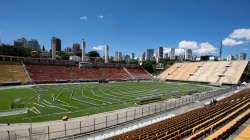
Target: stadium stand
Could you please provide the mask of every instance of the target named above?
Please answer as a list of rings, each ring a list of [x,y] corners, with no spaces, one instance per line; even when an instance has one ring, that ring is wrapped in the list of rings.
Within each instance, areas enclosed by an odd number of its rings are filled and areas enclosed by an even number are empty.
[[[129,67],[126,67],[127,71],[132,75],[134,75],[132,76],[136,79],[143,80],[152,79],[151,73],[150,75],[146,70],[141,67],[137,67],[133,68]]]
[[[164,80],[170,80],[189,81],[204,82],[214,84],[238,84],[243,73],[245,69],[248,64],[248,61],[209,61],[207,62],[197,62],[181,63],[177,63],[172,66],[159,75],[159,79]]]
[[[27,66],[26,64],[27,71],[28,71],[31,78],[33,82],[49,82],[54,81],[67,80],[71,79],[70,74],[70,69],[65,66],[59,65],[46,65],[28,64]]]
[[[205,106],[201,108],[196,109],[175,117],[167,119],[163,121],[152,124],[145,127],[134,130],[114,137],[108,138],[108,140],[151,140],[168,140],[166,139],[176,140],[186,138],[191,140],[202,139],[206,138],[207,136],[211,134],[215,131],[215,133],[206,139],[216,139],[225,138],[231,134],[233,129],[234,129],[246,119],[250,114],[250,88],[248,88],[243,90],[238,93],[211,104]],[[223,131],[219,130],[223,128]]]
[[[133,80],[137,79],[142,80],[152,79],[152,76],[141,67],[137,66],[130,67],[132,66],[112,65],[106,65],[88,64],[84,65],[86,66],[78,67],[77,65],[73,65],[51,64],[36,64],[32,63],[34,64],[26,64],[27,71],[28,71],[31,78],[34,83],[40,83],[57,82],[78,81],[96,81],[105,79],[106,80],[113,80],[117,81],[124,80]]]
[[[10,62],[12,63],[8,62],[8,63],[1,62],[0,65],[0,81],[1,85],[9,83],[8,84],[14,83],[12,84],[17,83],[15,84],[20,83],[28,83],[29,81],[29,79],[26,73],[25,74],[25,70],[22,65],[23,64],[18,63]]]
[[[246,67],[248,63],[248,61],[233,61],[229,64],[228,64],[227,68],[229,68],[222,74],[225,75],[221,78],[220,82],[228,84],[237,84],[240,79],[242,74],[243,74],[244,70]]]
[[[240,134],[235,137],[234,140],[249,140],[250,138],[250,133],[249,135],[250,129],[250,125],[249,125],[245,128],[244,129],[241,133],[240,131]]]

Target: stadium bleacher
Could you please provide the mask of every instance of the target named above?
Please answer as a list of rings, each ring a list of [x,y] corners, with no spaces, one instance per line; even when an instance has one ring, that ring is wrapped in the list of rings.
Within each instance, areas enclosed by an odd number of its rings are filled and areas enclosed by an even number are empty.
[[[250,112],[250,89],[248,88],[243,90],[238,93],[228,97],[209,105],[207,105],[201,108],[196,109],[175,117],[167,119],[163,121],[141,128],[116,136],[107,139],[110,140],[142,140],[146,139],[153,140],[168,140],[166,139],[176,140],[186,138],[191,140],[202,139],[206,138],[209,139],[216,139],[225,138],[229,136],[234,128],[238,125],[243,122],[243,119],[249,118]],[[207,136],[211,135],[211,137]]]
[[[204,82],[214,84],[238,84],[241,77],[245,69],[248,64],[248,61],[209,61],[207,62],[194,62],[180,63],[176,63],[166,70],[159,75],[159,79],[164,80],[170,80],[189,81]]]
[[[96,64],[92,66],[88,64],[88,66],[84,67],[79,67],[75,65],[65,65],[45,64],[26,64],[26,67],[33,82],[38,83],[53,82],[58,81],[60,82],[65,81],[63,82],[72,81],[91,81],[104,80],[102,79],[109,80],[117,80],[115,81],[124,80],[131,80],[138,79],[142,80],[143,79],[147,80],[148,79],[152,79],[152,76],[141,67],[137,66],[138,67],[125,67],[118,65],[119,66],[106,65],[108,66],[96,65]]]
[[[240,134],[235,137],[234,140],[249,140],[250,138],[249,131],[250,133],[250,125],[249,125],[245,128],[244,129],[241,133],[240,131]]]
[[[29,79],[26,73],[24,68],[23,68],[22,64],[18,63],[0,63],[0,83],[2,84],[7,83],[11,84],[12,83],[25,83],[29,82]]]
[[[134,75],[132,76],[136,79],[142,80],[146,79],[144,80],[151,79],[152,79],[151,73],[150,75],[146,70],[141,67],[129,68],[131,67],[126,67],[127,71],[132,75]]]

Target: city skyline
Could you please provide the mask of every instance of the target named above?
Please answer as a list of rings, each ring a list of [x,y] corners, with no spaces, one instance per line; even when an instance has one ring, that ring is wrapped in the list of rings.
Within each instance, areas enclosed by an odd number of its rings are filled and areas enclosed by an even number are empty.
[[[234,55],[243,52],[247,52],[250,57],[249,50],[250,46],[249,42],[250,22],[248,10],[250,5],[250,2],[246,0],[239,1],[214,1],[190,2],[191,0],[182,3],[171,1],[164,1],[160,0],[147,2],[141,1],[109,1],[105,2],[95,1],[76,1],[72,2],[66,1],[51,1],[35,2],[30,0],[24,1],[20,1],[14,0],[14,2],[5,1],[1,2],[0,15],[4,21],[0,23],[0,38],[2,43],[13,44],[13,41],[22,37],[37,39],[42,47],[44,44],[47,50],[50,48],[50,40],[52,36],[56,36],[62,40],[62,50],[68,47],[71,47],[73,43],[77,42],[81,43],[83,37],[87,43],[87,51],[94,49],[99,50],[103,56],[104,52],[102,47],[107,44],[110,46],[110,54],[114,55],[116,51],[120,51],[126,54],[130,54],[135,51],[136,56],[141,56],[143,52],[148,48],[157,48],[161,46],[169,48],[190,48],[194,49],[194,54],[199,53],[210,52],[219,56],[219,48],[222,39],[225,44],[229,45],[224,47],[223,58],[230,54]],[[5,12],[10,6],[14,7],[13,11]],[[17,7],[23,7],[23,10],[17,12]],[[58,4],[59,8],[55,8]]]

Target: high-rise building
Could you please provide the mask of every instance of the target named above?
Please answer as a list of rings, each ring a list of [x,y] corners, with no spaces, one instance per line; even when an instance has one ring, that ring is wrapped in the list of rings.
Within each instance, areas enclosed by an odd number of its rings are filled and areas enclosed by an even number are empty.
[[[71,52],[72,52],[72,48],[68,47],[63,50],[68,53]]]
[[[192,60],[192,50],[190,49],[186,49],[185,52],[185,60]]]
[[[158,50],[158,58],[161,59],[163,58],[163,47],[159,47]]]
[[[81,51],[81,47],[79,43],[74,43],[72,46],[72,50],[74,54],[78,54],[76,53]]]
[[[146,60],[151,60],[153,58],[154,54],[154,49],[147,49],[146,52]]]
[[[146,59],[146,53],[144,51],[142,54],[141,61],[145,61]]]
[[[131,53],[131,59],[134,60],[135,58],[135,54],[133,53]]]
[[[61,52],[61,40],[60,39],[56,37],[52,37],[52,40],[51,40],[54,45],[56,52]]]
[[[17,47],[28,47],[28,42],[26,38],[21,38],[14,41],[14,46]]]
[[[53,37],[52,36],[51,43],[52,57],[53,61],[54,60],[56,59],[56,55],[60,53],[61,51],[61,40],[59,38]]]
[[[109,46],[107,44],[105,47],[105,63],[108,63],[109,61]]]
[[[85,54],[86,44],[85,40],[83,38],[82,43],[82,61],[84,61]]]
[[[33,50],[37,51],[41,51],[41,49],[39,43],[36,39],[32,39],[28,41],[28,47],[32,49]]]
[[[119,62],[123,60],[122,56],[122,52],[117,51],[116,53],[115,51],[115,54],[114,61]]]
[[[175,60],[175,48],[171,48],[170,51],[170,55],[169,53],[170,60]]]
[[[245,53],[240,53],[238,58],[240,59],[238,60],[246,60],[247,58],[247,54]]]
[[[127,62],[131,61],[130,60],[130,55],[126,54],[125,56],[124,54],[124,60]]]

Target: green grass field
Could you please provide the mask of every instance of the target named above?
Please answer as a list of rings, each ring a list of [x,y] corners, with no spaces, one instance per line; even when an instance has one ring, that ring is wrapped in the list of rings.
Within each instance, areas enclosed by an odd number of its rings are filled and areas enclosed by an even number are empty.
[[[136,98],[148,96],[153,95],[161,95],[162,99],[177,98],[183,95],[190,94],[194,92],[210,90],[212,87],[204,85],[195,84],[187,83],[167,82],[149,81],[143,82],[120,82],[104,84],[89,83],[81,84],[55,85],[37,86],[30,88],[16,88],[10,89],[0,90],[0,112],[12,111],[13,105],[17,106],[13,108],[29,108],[28,113],[20,115],[16,115],[0,117],[0,123],[27,122],[32,122],[53,120],[60,119],[66,115],[71,118],[103,112],[124,108],[133,106],[137,106],[136,103],[137,102]]]

